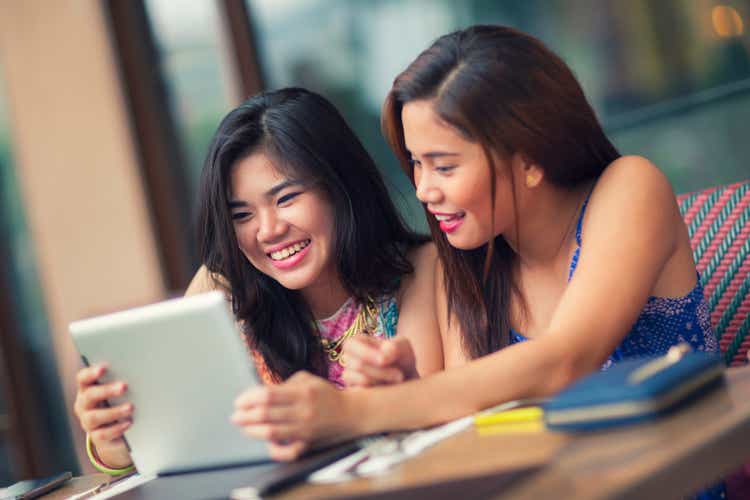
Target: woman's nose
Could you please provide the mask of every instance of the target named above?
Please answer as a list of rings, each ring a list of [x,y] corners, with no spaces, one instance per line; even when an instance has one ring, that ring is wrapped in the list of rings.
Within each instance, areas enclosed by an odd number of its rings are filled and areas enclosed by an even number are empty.
[[[265,243],[272,243],[276,241],[286,233],[287,227],[287,223],[276,215],[273,211],[268,211],[259,213],[260,225],[257,236],[259,241]]]
[[[430,174],[422,172],[418,175],[415,175],[416,193],[417,198],[423,203],[429,203],[433,204],[440,201],[441,193],[437,186],[434,183]]]

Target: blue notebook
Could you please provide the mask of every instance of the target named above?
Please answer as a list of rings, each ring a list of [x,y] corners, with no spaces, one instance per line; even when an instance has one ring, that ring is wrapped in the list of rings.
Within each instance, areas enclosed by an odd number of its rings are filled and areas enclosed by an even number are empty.
[[[682,344],[672,348],[666,356],[646,357],[623,361],[605,371],[592,374],[569,387],[543,405],[545,422],[549,430],[589,430],[653,419],[697,398],[723,381],[724,363],[718,353],[690,352],[688,347]]]

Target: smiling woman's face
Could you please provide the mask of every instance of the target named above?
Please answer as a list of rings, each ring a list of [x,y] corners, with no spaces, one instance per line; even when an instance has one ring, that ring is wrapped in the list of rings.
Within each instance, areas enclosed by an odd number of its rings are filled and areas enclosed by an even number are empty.
[[[306,184],[302,180],[289,178],[280,173],[269,158],[261,152],[256,152],[236,162],[230,172],[229,207],[238,244],[244,255],[255,268],[277,281],[286,288],[303,291],[328,282],[336,277],[336,268],[333,257],[334,223],[332,206],[319,188]]]
[[[494,227],[492,223],[493,210],[490,193],[491,179],[488,162],[480,145],[465,138],[454,128],[442,121],[433,109],[433,102],[429,100],[410,101],[403,106],[402,116],[405,144],[411,156],[417,197],[437,219],[450,244],[457,248],[467,250],[477,248],[510,228],[514,221],[513,191],[510,179],[511,171],[509,162],[496,160],[496,201],[494,209]]]

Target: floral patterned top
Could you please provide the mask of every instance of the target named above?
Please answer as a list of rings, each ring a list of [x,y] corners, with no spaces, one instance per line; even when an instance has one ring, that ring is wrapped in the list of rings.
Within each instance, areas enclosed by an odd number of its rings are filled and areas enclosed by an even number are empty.
[[[331,340],[336,340],[352,325],[363,306],[350,297],[334,314],[327,318],[316,321],[316,325],[321,337]],[[389,338],[395,336],[399,314],[397,301],[395,295],[386,295],[375,301],[378,311],[377,324],[372,335],[376,337]],[[262,357],[257,351],[251,350],[252,356],[259,376],[266,385],[280,382],[272,376]],[[340,388],[346,387],[341,377],[344,367],[336,361],[331,361],[326,358],[328,366],[328,380]]]
[[[325,319],[315,321],[321,336],[332,341],[338,339],[352,324],[364,305],[357,303],[353,298],[349,298],[333,315]],[[375,302],[378,309],[377,324],[372,335],[377,337],[388,338],[395,336],[398,319],[398,306],[394,296],[385,296]],[[344,368],[339,362],[326,359],[328,366],[328,380],[342,389],[345,385],[341,377]]]
[[[702,284],[698,275],[696,286],[686,295],[678,298],[658,297],[651,296],[629,332],[600,369],[605,370],[618,361],[636,356],[666,354],[670,347],[681,342],[688,342],[695,351],[719,351],[718,342],[711,327],[708,306],[704,298]],[[581,208],[576,229],[576,238],[577,246],[570,264],[568,282],[572,278],[578,262],[582,241],[581,234],[582,222],[588,201],[588,197]],[[510,342],[515,343],[527,340],[522,334],[511,329]]]

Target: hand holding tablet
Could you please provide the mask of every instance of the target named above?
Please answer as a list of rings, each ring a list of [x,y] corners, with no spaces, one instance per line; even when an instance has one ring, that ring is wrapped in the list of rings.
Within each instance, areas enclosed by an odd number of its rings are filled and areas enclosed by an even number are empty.
[[[93,371],[84,371],[80,382],[86,389],[77,405],[88,426],[105,442],[107,437],[116,439],[119,431],[130,451],[133,461],[141,473],[164,474],[269,460],[265,442],[248,438],[230,422],[234,399],[244,390],[259,383],[252,362],[224,296],[219,291],[171,300],[125,311],[75,322],[70,325],[70,331],[79,353]],[[106,400],[111,407],[93,410],[93,405]],[[108,368],[104,370],[98,366],[104,363]]]

